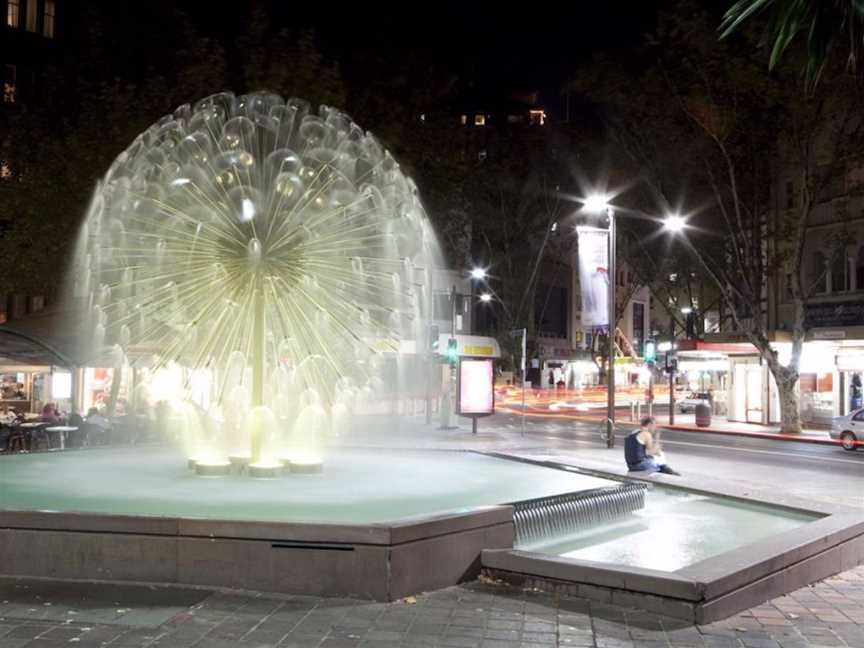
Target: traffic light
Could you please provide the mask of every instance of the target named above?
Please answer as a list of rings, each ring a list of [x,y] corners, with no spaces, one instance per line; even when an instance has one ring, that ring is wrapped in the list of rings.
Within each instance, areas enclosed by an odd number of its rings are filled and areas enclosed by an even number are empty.
[[[667,361],[666,372],[672,374],[678,373],[678,359],[674,357],[667,357]]]
[[[653,364],[656,362],[656,343],[654,339],[650,339],[646,341],[644,349],[644,359],[646,363]]]
[[[456,364],[458,356],[458,341],[454,338],[449,338],[448,342],[447,353],[447,359],[448,363],[452,364]]]

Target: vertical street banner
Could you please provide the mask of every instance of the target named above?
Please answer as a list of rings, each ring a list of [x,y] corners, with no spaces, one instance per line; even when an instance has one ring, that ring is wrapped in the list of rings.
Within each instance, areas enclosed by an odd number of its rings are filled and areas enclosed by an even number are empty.
[[[608,326],[608,292],[609,288],[608,249],[608,231],[601,229],[585,227],[579,227],[577,231],[578,235],[578,256],[580,287],[582,306],[581,320],[584,328]]]

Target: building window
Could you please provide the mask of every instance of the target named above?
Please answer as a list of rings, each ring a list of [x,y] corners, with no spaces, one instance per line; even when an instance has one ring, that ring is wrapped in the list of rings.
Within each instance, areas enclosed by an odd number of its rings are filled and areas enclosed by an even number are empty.
[[[26,0],[26,29],[31,32],[37,33],[37,0]]]
[[[5,65],[4,69],[3,86],[3,103],[16,103],[16,67],[13,65]]]
[[[539,109],[533,109],[529,111],[530,125],[537,125],[541,126],[545,125],[546,119],[546,115],[545,110]]]
[[[474,117],[474,125],[477,126],[485,126],[486,122],[486,116],[482,114],[476,114]]]
[[[827,292],[826,261],[825,255],[820,251],[816,251],[811,258],[811,270],[809,274],[815,284],[815,288],[814,292],[817,294],[823,294]]]
[[[845,255],[839,255],[833,261],[831,269],[831,293],[846,292],[849,288],[848,263]]]
[[[856,262],[856,286],[857,290],[864,290],[864,247],[861,247],[858,252]]]
[[[12,175],[12,171],[11,167],[8,162],[4,160],[5,161],[0,161],[0,180],[10,178]]]
[[[56,5],[55,0],[45,0],[44,8],[43,35],[48,38],[55,38],[55,25]],[[425,116],[421,116],[421,119],[425,120]]]
[[[795,204],[794,184],[791,180],[787,180],[785,190],[786,208],[790,209],[794,208]]]
[[[460,122],[463,126],[467,124],[467,115],[462,114],[460,118]]]
[[[15,28],[19,27],[20,22],[20,0],[7,0],[7,13],[6,22],[7,26]]]

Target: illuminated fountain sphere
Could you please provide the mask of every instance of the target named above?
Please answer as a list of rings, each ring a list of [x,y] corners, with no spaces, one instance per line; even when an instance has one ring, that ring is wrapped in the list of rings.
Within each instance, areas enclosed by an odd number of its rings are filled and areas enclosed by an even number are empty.
[[[129,362],[151,378],[151,400],[186,401],[188,420],[219,411],[220,430],[207,436],[204,423],[186,424],[187,448],[206,465],[229,466],[228,456],[248,455],[251,463],[270,467],[277,456],[296,450],[308,458],[337,422],[349,421],[358,402],[373,413],[371,394],[382,394],[381,366],[398,365],[423,342],[430,295],[429,281],[438,257],[437,244],[414,186],[386,150],[342,112],[323,106],[316,113],[307,102],[266,93],[238,96],[223,92],[179,108],[146,130],[117,158],[95,192],[82,233],[76,271],[76,294],[88,309],[84,321],[95,357],[119,366]]]

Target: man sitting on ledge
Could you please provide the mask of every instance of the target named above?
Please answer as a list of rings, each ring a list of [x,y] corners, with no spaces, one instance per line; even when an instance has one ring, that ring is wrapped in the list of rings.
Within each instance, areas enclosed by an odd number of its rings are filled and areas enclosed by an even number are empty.
[[[656,429],[656,422],[653,416],[647,416],[642,419],[640,428],[632,431],[625,439],[625,458],[629,471],[638,471],[651,473],[658,472],[674,475],[681,475],[666,464],[659,441],[659,433]]]

